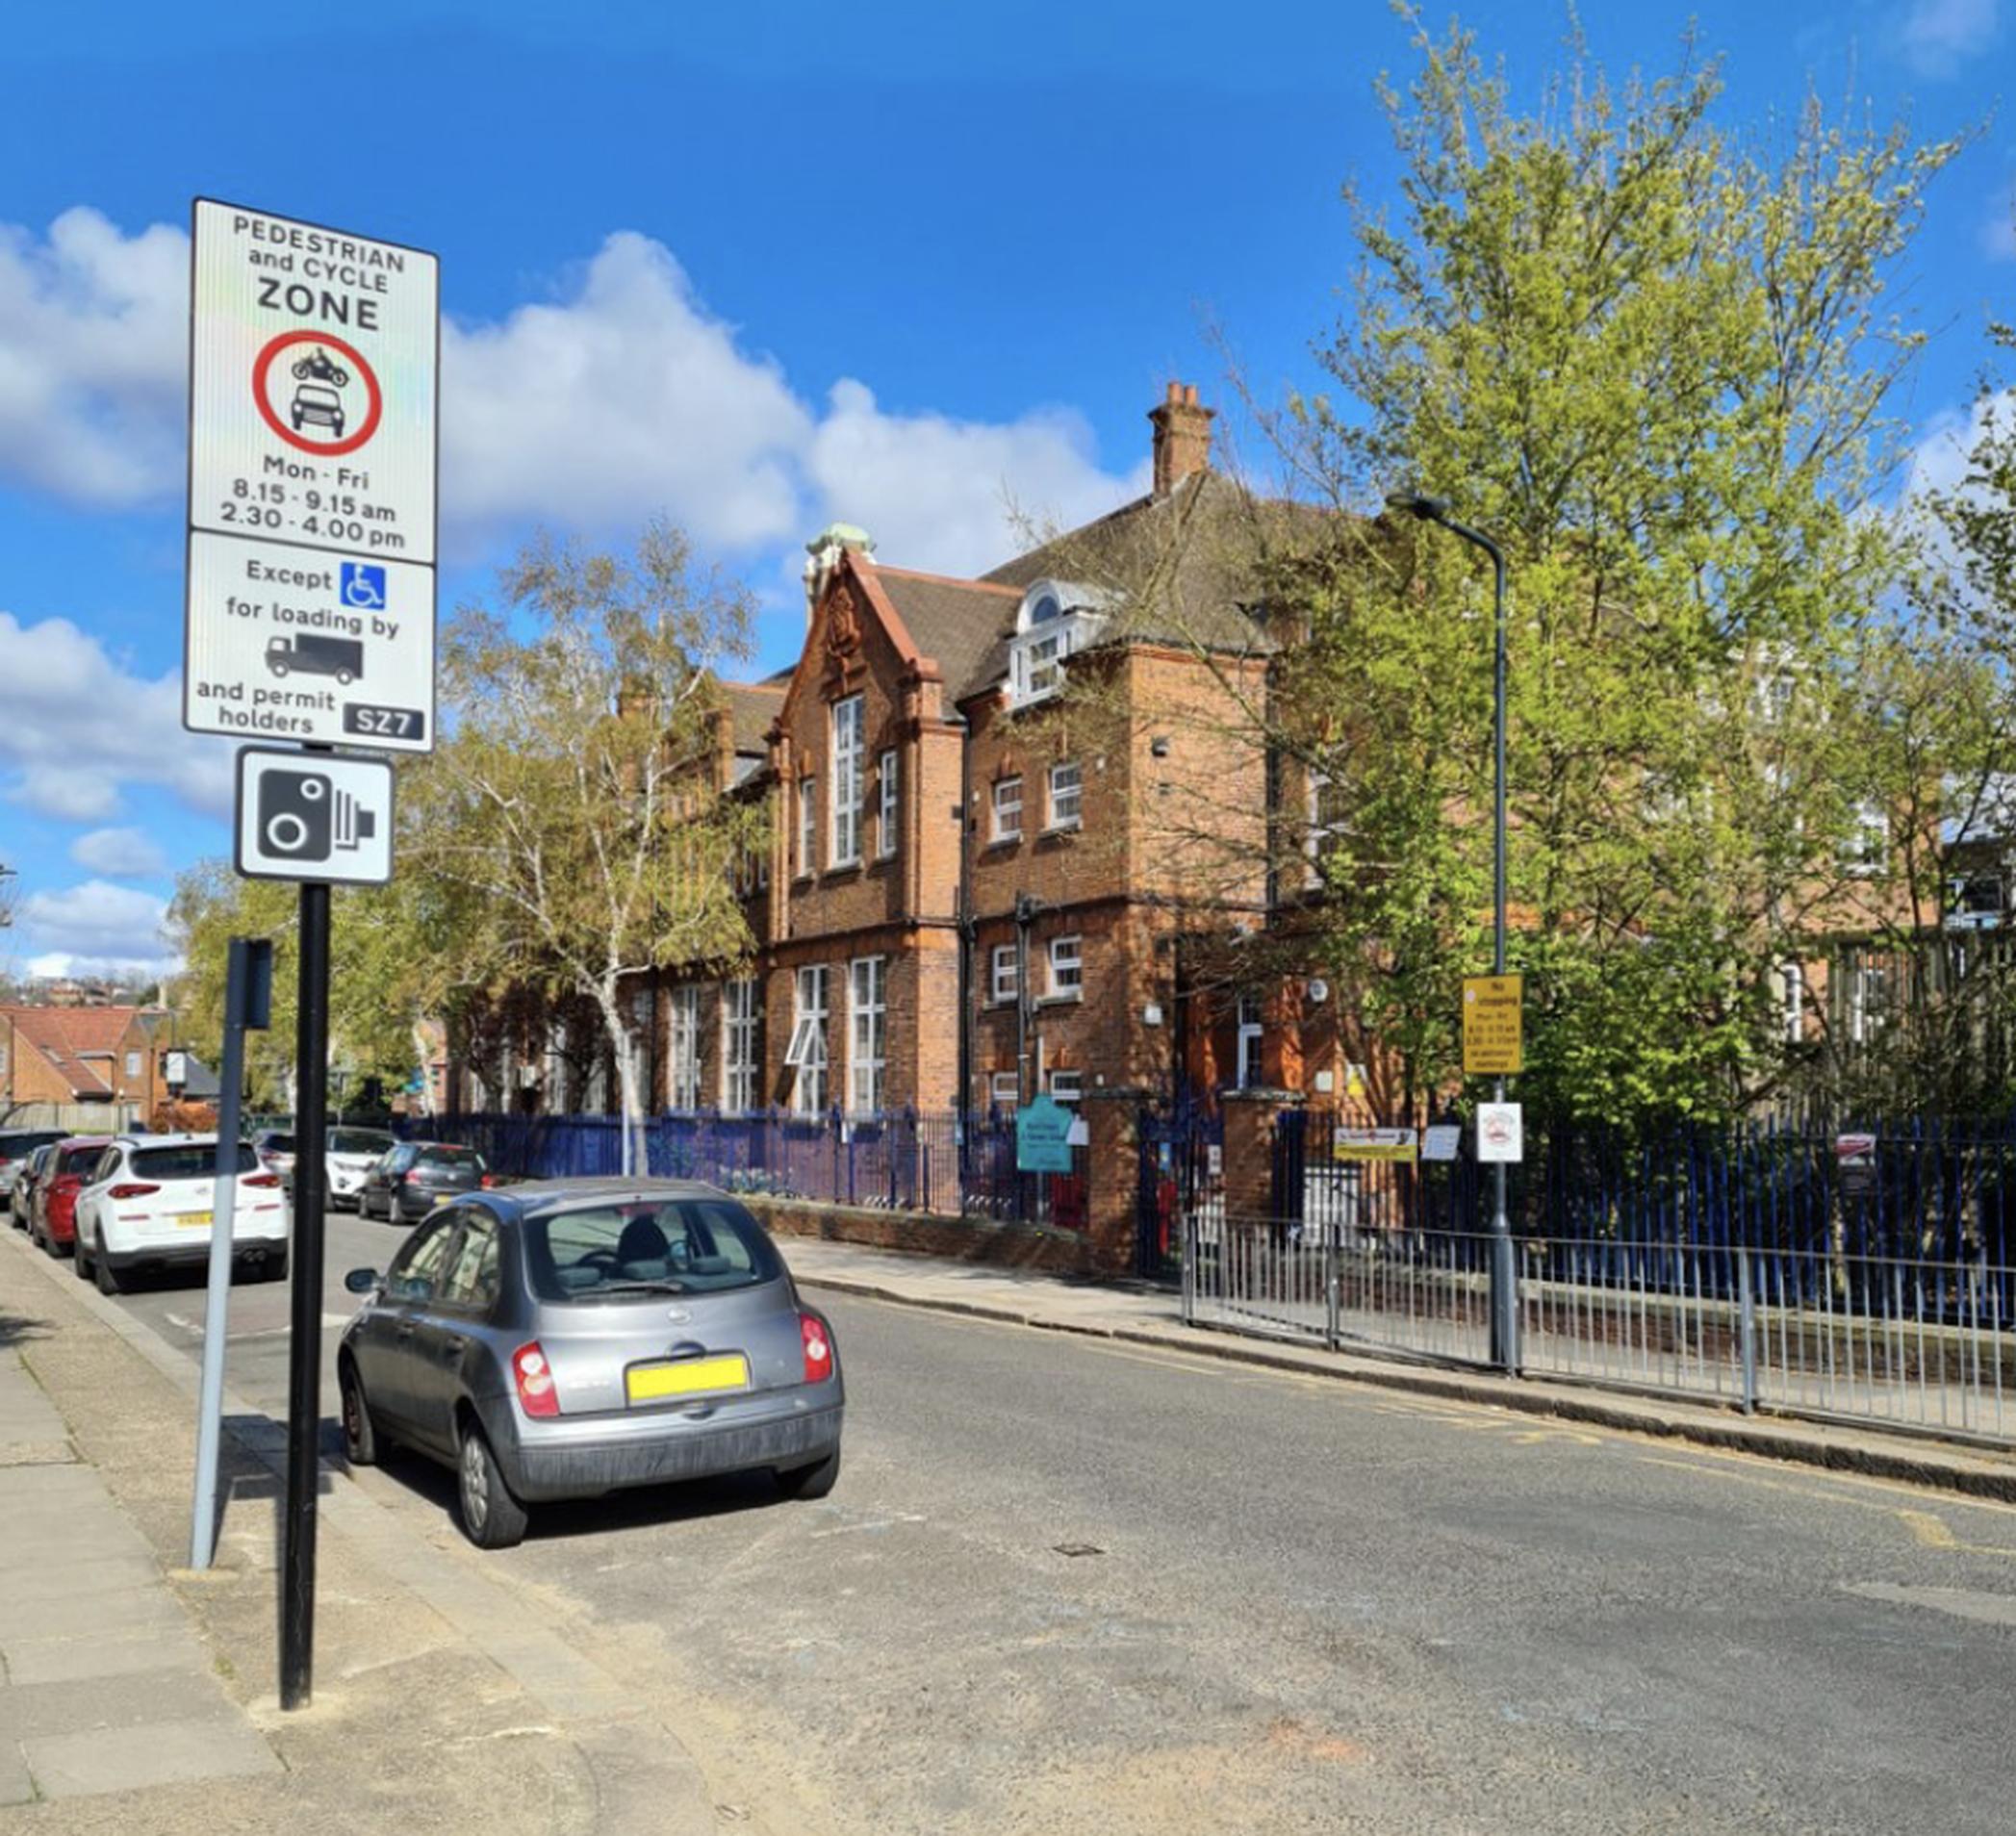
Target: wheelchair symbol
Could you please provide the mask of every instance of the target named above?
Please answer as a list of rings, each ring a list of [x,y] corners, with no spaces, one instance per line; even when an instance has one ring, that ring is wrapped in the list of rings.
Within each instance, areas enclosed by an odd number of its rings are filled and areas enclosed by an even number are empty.
[[[363,610],[383,611],[386,603],[386,573],[383,567],[361,563],[344,562],[341,569],[340,597],[345,606]]]

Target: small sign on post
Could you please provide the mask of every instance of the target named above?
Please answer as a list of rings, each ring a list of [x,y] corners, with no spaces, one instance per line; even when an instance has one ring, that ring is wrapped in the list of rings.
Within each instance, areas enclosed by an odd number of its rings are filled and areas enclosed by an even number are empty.
[[[1463,996],[1464,1070],[1467,1075],[1516,1076],[1522,1071],[1522,977],[1514,975],[1465,978]]]
[[[1069,1109],[1047,1095],[1039,1095],[1016,1112],[1016,1169],[1023,1173],[1069,1173],[1074,1169],[1071,1140],[1073,1117]]]
[[[1338,1126],[1333,1132],[1333,1159],[1340,1162],[1414,1162],[1417,1154],[1417,1137],[1415,1129],[1379,1129]]]
[[[1477,1111],[1477,1160],[1484,1163],[1517,1163],[1522,1160],[1522,1107],[1515,1102],[1479,1104]]]
[[[303,881],[382,884],[391,880],[394,776],[390,760],[249,748],[238,752],[236,865],[242,876]]]
[[[1844,1133],[1837,1135],[1835,1147],[1839,1192],[1843,1198],[1865,1198],[1874,1195],[1877,1186],[1876,1135],[1869,1133]]]

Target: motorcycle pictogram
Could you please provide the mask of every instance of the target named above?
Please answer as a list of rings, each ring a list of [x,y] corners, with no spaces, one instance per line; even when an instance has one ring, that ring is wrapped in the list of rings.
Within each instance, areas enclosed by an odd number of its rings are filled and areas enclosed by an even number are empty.
[[[328,357],[325,351],[318,345],[310,355],[295,362],[292,367],[292,374],[297,380],[311,380],[333,385],[338,388],[345,387],[350,379],[349,372]]]

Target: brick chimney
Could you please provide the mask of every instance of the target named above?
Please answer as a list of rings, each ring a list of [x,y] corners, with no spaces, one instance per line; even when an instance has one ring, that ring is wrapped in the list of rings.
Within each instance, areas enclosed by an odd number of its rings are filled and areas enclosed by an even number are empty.
[[[1215,411],[1199,405],[1196,385],[1170,381],[1164,401],[1148,412],[1155,430],[1153,440],[1153,493],[1157,498],[1165,497],[1187,477],[1206,469],[1210,459],[1211,424]]]

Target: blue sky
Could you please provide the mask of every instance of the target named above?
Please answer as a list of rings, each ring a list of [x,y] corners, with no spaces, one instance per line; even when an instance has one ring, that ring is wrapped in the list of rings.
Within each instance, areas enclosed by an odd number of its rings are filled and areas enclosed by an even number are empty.
[[[1067,522],[1099,512],[1139,489],[1148,453],[1144,412],[1173,375],[1224,399],[1216,323],[1262,392],[1315,380],[1308,347],[1333,318],[1349,253],[1340,184],[1391,195],[1391,157],[1369,89],[1409,64],[1406,30],[1382,1],[1024,5],[991,9],[878,0],[848,6],[436,5],[107,6],[18,9],[10,20],[0,137],[0,860],[20,871],[18,923],[0,944],[18,969],[161,960],[158,920],[176,867],[228,849],[228,748],[179,733],[183,350],[189,198],[200,191],[439,250],[447,313],[442,605],[483,593],[497,559],[532,524],[615,537],[666,511],[764,596],[763,663],[788,661],[803,619],[789,585],[802,541],[834,516],[866,524],[892,563],[978,572],[1013,549],[1008,505]],[[1991,119],[2016,70],[2016,0],[1583,1],[1592,50],[1613,68],[1670,69],[1688,18],[1725,63],[1724,122],[1769,126],[1806,92],[1909,115],[1923,137],[1988,124],[1937,187],[1909,297],[1935,338],[1905,408],[1930,440],[1961,415],[2015,281],[2016,121]],[[1562,55],[1565,7],[1499,0],[1460,10],[1527,99]]]

